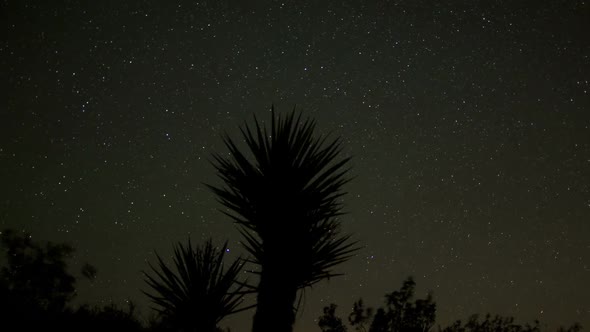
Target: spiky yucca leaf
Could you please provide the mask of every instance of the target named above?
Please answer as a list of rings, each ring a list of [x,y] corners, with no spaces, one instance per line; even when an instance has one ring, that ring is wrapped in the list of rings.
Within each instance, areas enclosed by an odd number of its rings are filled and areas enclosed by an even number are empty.
[[[236,279],[243,265],[240,259],[235,260],[225,271],[223,267],[223,259],[227,242],[218,250],[209,239],[203,246],[192,247],[190,239],[186,248],[181,242],[174,247],[173,266],[167,265],[157,253],[157,267],[149,264],[151,272],[144,272],[145,281],[153,292],[144,292],[155,305],[154,309],[161,313],[167,322],[175,326],[189,331],[198,328],[202,330],[211,330],[226,316],[248,308],[239,308],[243,297],[242,287]]]
[[[341,187],[349,181],[347,164],[350,158],[337,159],[341,151],[340,139],[329,141],[326,136],[314,138],[315,122],[309,119],[304,119],[294,111],[284,118],[275,116],[273,107],[270,129],[264,126],[255,118],[254,125],[241,128],[242,135],[250,154],[246,156],[229,136],[224,136],[224,142],[230,153],[229,157],[219,154],[214,155],[214,166],[225,187],[208,186],[228,210],[224,212],[237,223],[244,238],[244,246],[252,256],[255,263],[261,265],[262,269],[280,271],[284,276],[284,281],[295,283],[298,288],[308,287],[321,280],[338,274],[331,272],[334,266],[349,259],[357,248],[349,236],[340,234],[338,216],[342,214],[339,200],[344,193]]]

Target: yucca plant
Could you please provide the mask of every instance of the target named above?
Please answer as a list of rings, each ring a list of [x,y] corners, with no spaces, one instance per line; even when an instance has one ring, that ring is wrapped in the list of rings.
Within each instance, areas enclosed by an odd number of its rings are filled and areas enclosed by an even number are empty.
[[[155,305],[154,309],[160,313],[164,323],[175,330],[186,331],[216,331],[218,323],[226,316],[246,309],[240,306],[243,298],[242,285],[236,280],[244,263],[239,259],[235,260],[225,271],[223,265],[223,259],[227,242],[219,249],[209,240],[202,246],[193,247],[189,239],[187,247],[179,243],[174,247],[173,266],[169,267],[156,252],[157,268],[150,264],[151,272],[144,272],[145,281],[153,292],[144,292]]]
[[[326,136],[314,137],[315,121],[308,119],[304,120],[295,110],[285,117],[275,116],[274,107],[271,111],[270,129],[263,127],[255,117],[253,127],[246,125],[241,130],[249,155],[243,153],[229,136],[223,136],[230,155],[215,154],[213,163],[219,176],[224,181],[225,186],[209,186],[226,208],[224,212],[234,220],[244,238],[244,245],[254,263],[259,265],[259,284],[253,287],[257,293],[257,308],[253,324],[253,332],[270,331],[292,331],[296,312],[294,305],[299,291],[329,277],[336,276],[332,268],[350,258],[357,248],[349,235],[342,235],[339,230],[340,223],[337,217],[343,213],[340,199],[344,194],[341,187],[349,181],[347,164],[350,158],[338,158],[341,151],[340,139],[328,141]]]

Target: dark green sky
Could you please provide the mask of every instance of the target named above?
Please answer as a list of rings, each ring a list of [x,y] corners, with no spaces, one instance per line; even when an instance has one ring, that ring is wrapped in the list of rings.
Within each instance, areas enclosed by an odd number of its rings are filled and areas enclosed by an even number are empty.
[[[92,262],[99,270],[96,284],[80,283],[79,300],[92,302],[131,299],[146,307],[140,271],[154,258],[153,250],[167,255],[175,241],[229,238],[231,254],[242,254],[236,230],[202,183],[218,181],[207,159],[213,151],[224,151],[220,135],[225,131],[237,138],[237,127],[255,113],[264,119],[272,102],[282,112],[295,106],[317,120],[321,129],[343,137],[345,154],[352,155],[355,180],[346,187],[344,230],[352,233],[366,248],[339,269],[347,275],[305,292],[306,308],[298,320],[297,331],[312,330],[324,304],[339,303],[341,315],[361,295],[369,305],[380,306],[383,294],[397,289],[408,275],[414,275],[420,296],[433,289],[440,323],[486,312],[514,315],[521,322],[537,318],[550,325],[578,322],[590,327],[590,153],[590,3],[575,1],[463,1],[450,6],[436,1],[270,1],[249,5],[244,1],[88,1],[3,1],[0,5],[2,32],[0,67],[2,79],[0,119],[0,227],[27,230],[38,240],[68,241],[78,248],[74,263]],[[227,321],[237,331],[248,331],[251,312]]]

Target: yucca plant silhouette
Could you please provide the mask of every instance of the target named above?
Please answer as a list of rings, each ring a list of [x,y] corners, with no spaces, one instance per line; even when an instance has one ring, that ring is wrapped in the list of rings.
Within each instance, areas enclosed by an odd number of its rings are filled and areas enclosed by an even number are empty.
[[[144,292],[156,306],[153,308],[160,313],[165,324],[178,331],[216,331],[218,323],[226,316],[248,308],[240,307],[243,298],[242,285],[236,280],[244,263],[238,258],[224,271],[223,260],[227,242],[220,248],[216,248],[210,239],[202,246],[193,247],[189,239],[187,247],[179,243],[174,247],[173,267],[168,266],[157,253],[157,268],[150,264],[151,272],[144,272],[145,280],[153,292]]]
[[[357,248],[349,235],[342,235],[339,230],[340,223],[337,217],[342,214],[340,199],[344,194],[341,187],[349,181],[347,164],[350,158],[337,159],[342,147],[339,138],[328,142],[326,136],[314,137],[315,122],[309,119],[303,120],[300,113],[296,116],[295,110],[283,118],[275,116],[273,107],[271,113],[270,129],[263,127],[255,117],[253,128],[247,125],[240,129],[251,156],[244,154],[227,134],[223,137],[230,156],[215,153],[213,164],[225,186],[209,186],[226,208],[224,212],[234,220],[244,238],[244,246],[251,256],[251,261],[259,266],[259,284],[253,287],[257,294],[257,308],[253,323],[253,332],[270,331],[292,331],[296,312],[294,305],[299,291],[329,277],[336,276],[332,271],[333,267],[349,259]]]

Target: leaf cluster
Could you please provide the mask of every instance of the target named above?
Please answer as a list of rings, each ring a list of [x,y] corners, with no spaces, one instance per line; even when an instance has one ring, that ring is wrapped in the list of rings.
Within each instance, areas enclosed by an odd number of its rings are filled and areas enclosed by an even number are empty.
[[[338,216],[342,215],[340,199],[344,194],[341,187],[349,181],[347,164],[350,158],[336,160],[341,150],[340,139],[329,141],[327,136],[316,138],[313,134],[316,122],[293,112],[285,117],[275,116],[273,109],[269,130],[254,117],[254,126],[247,125],[241,128],[241,134],[253,158],[248,158],[227,134],[223,139],[230,153],[228,157],[218,154],[214,156],[214,165],[225,186],[221,187],[209,186],[226,208],[224,212],[236,222],[245,240],[244,245],[252,257],[252,262],[266,269],[272,269],[284,275],[300,288],[308,287],[323,279],[338,275],[330,271],[333,267],[347,260],[357,248],[349,235],[340,234]]]
[[[161,314],[163,318],[179,328],[190,330],[197,328],[197,324],[213,331],[218,322],[225,316],[246,309],[239,308],[243,297],[242,286],[238,285],[237,278],[243,265],[243,260],[237,259],[224,270],[223,261],[227,242],[220,248],[214,246],[210,239],[202,246],[193,247],[189,239],[187,246],[179,243],[174,247],[173,263],[170,267],[157,253],[157,267],[150,264],[151,272],[144,272],[146,283],[151,287],[152,292],[144,292],[156,306],[153,308]]]

